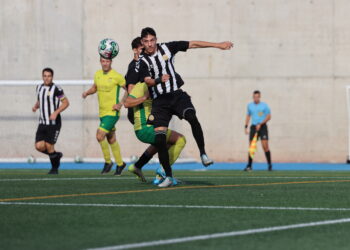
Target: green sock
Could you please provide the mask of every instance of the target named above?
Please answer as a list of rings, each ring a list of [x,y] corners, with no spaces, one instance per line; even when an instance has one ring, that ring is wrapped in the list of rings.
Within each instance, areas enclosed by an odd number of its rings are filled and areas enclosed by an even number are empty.
[[[175,144],[170,147],[168,151],[169,153],[169,159],[170,165],[173,165],[175,163],[179,156],[185,146],[186,142],[186,138],[183,136],[181,136],[176,142]]]
[[[113,155],[118,166],[122,166],[123,164],[122,156],[121,155],[119,143],[116,141],[112,144],[110,144],[110,145],[112,152]]]
[[[99,143],[101,147],[103,155],[104,158],[106,163],[111,163],[111,159],[110,152],[107,140],[102,140],[104,141],[100,141]]]

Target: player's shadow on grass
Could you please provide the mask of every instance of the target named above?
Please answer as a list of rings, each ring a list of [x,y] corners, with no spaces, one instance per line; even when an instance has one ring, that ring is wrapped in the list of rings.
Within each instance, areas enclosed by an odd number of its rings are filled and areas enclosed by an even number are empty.
[[[205,185],[209,186],[216,185],[214,184],[206,181],[196,180],[180,180],[181,182],[181,184],[187,185],[191,185],[200,186]]]

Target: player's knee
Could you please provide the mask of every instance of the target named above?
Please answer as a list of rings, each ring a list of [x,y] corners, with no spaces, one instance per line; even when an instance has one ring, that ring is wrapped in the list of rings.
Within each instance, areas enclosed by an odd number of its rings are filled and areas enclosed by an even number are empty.
[[[104,140],[105,138],[104,137],[100,135],[96,135],[96,138],[98,142],[100,142]]]
[[[106,134],[108,135],[106,137],[109,144],[113,144],[116,140],[116,137],[114,133],[110,134]]]
[[[46,150],[45,145],[46,144],[40,143],[36,143],[35,146],[36,150],[40,152],[44,152]]]
[[[105,138],[105,134],[98,131],[96,134],[96,138],[98,142],[100,142],[104,140]]]
[[[198,122],[195,110],[193,109],[187,109],[189,110],[185,111],[184,115],[184,119],[188,121],[190,123],[194,122]]]

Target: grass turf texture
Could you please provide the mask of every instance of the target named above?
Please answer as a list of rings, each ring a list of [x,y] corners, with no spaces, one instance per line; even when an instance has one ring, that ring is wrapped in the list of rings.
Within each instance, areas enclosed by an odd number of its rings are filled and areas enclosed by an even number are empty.
[[[277,172],[206,171],[202,172],[186,171],[176,171],[176,177],[185,182],[177,188],[161,191],[150,183],[141,183],[125,171],[123,177],[116,177],[112,175],[101,175],[95,170],[64,170],[57,176],[48,176],[44,170],[0,170],[0,201],[7,202],[71,203],[78,204],[136,204],[226,206],[310,207],[327,208],[350,208],[350,199],[348,192],[350,185],[350,172],[285,171]],[[345,218],[350,218],[350,211],[265,210],[259,209],[160,208],[142,207],[91,207],[69,206],[37,206],[9,204],[0,206],[0,232],[2,249],[82,249],[117,245],[183,237],[277,226]],[[348,233],[350,229],[350,223],[329,225],[231,237],[149,247],[148,249],[286,249],[348,249]],[[153,178],[154,173],[145,171],[149,181]],[[35,197],[29,200],[16,200],[24,197]],[[64,197],[51,197],[55,195],[71,195],[77,195]],[[43,178],[55,180],[39,180]]]

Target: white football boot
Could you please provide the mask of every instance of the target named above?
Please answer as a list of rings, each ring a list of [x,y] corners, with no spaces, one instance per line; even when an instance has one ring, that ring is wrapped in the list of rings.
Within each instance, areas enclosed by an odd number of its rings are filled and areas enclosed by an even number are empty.
[[[158,185],[158,187],[162,188],[169,187],[173,185],[173,181],[171,177],[166,177],[163,182]]]

